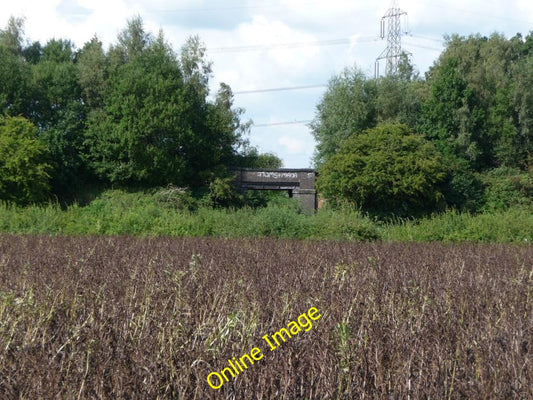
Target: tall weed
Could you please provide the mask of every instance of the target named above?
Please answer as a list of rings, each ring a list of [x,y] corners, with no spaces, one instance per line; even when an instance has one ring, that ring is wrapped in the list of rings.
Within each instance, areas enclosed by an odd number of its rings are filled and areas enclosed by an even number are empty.
[[[346,207],[336,210],[325,208],[312,215],[302,212],[292,199],[278,198],[261,209],[245,207],[236,209],[201,207],[193,210],[184,203],[178,206],[179,199],[168,199],[176,193],[130,193],[118,190],[108,190],[85,206],[74,204],[64,209],[55,204],[20,207],[0,203],[0,232],[32,234],[117,235],[191,237],[211,236],[216,237],[263,237],[309,239],[325,239],[367,241],[408,241],[425,242],[430,241],[521,242],[531,242],[533,238],[533,210],[529,207],[516,207],[505,210],[494,210],[475,215],[451,211],[415,220],[399,219],[392,222],[373,220],[360,212]]]

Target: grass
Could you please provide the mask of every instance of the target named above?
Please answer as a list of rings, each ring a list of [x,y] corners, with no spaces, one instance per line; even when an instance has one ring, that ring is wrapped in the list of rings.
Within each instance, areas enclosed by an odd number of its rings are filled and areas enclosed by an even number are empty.
[[[510,242],[530,244],[533,240],[533,211],[529,208],[520,208],[516,207],[503,211],[493,211],[474,215],[467,213],[460,213],[455,210],[414,221],[404,221],[394,224],[388,224],[384,232],[383,239],[389,241],[401,241],[430,242],[438,241],[447,242]]]
[[[24,234],[122,235],[190,237],[260,237],[373,241],[377,240],[406,242],[411,241],[421,242],[442,241],[506,242],[523,243],[533,241],[533,210],[529,208],[512,208],[505,211],[493,211],[475,215],[453,211],[416,220],[401,220],[387,223],[376,221],[353,210],[321,210],[315,215],[305,215],[290,200],[274,202],[263,208],[245,208],[233,210],[202,207],[194,211],[177,208],[167,202],[162,202],[157,196],[140,192],[130,193],[118,190],[110,190],[104,192],[86,206],[72,205],[64,209],[55,204],[41,206],[19,207],[0,204],[0,232]]]

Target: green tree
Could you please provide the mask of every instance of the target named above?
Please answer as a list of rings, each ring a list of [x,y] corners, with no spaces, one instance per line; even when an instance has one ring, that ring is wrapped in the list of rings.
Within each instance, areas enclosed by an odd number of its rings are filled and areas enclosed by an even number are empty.
[[[283,163],[281,159],[276,155],[270,152],[264,153],[260,153],[256,147],[248,145],[246,145],[234,165],[237,167],[246,168],[260,168],[275,169],[283,167]]]
[[[22,54],[23,46],[23,19],[11,17],[9,20],[6,28],[0,31],[0,113],[6,113],[10,115],[28,115],[32,96],[31,89],[31,71]]]
[[[37,64],[41,59],[43,54],[43,50],[42,46],[39,41],[35,41],[30,44],[22,50],[22,54],[25,60],[29,63],[33,65]]]
[[[24,47],[22,20],[11,18],[6,29],[0,31],[0,114],[22,115],[37,127],[39,138],[49,150],[55,167],[52,182],[53,192],[63,198],[70,195],[89,177],[124,184],[153,186],[169,184],[199,186],[207,184],[217,177],[225,177],[229,167],[241,162],[247,145],[245,137],[250,125],[239,120],[243,110],[233,106],[233,94],[229,86],[222,84],[213,101],[209,97],[209,82],[212,64],[206,60],[205,47],[197,37],[189,38],[179,55],[175,54],[161,32],[156,37],[144,30],[142,19],[136,16],[118,36],[117,43],[106,52],[98,39],[94,38],[78,51],[70,40],[49,40],[44,47],[38,41]]]
[[[189,105],[184,101],[184,86],[182,73],[174,53],[161,36],[155,42],[147,43],[146,34],[138,31],[139,27],[135,19],[121,35],[120,45],[113,51],[128,54],[123,63],[111,67],[110,75],[103,108],[91,113],[85,143],[88,149],[87,159],[90,165],[98,176],[104,180],[125,184],[162,185],[170,183],[183,185],[187,170],[186,154],[194,135],[188,122]],[[131,38],[131,44],[124,38]]]
[[[533,155],[533,91],[530,89],[533,88],[533,34],[530,34],[524,43],[524,53],[528,54],[520,61],[514,84],[511,95],[514,101],[514,107],[517,112],[515,118],[518,128],[518,137],[512,135],[504,136],[498,145],[501,152],[509,158],[517,157],[521,161],[516,165],[527,171],[528,167],[533,168],[533,162],[531,162]],[[512,162],[505,162],[509,166]]]
[[[206,115],[204,119],[204,127],[201,129],[204,135],[203,144],[199,148],[200,152],[196,155],[195,168],[203,168],[208,175],[217,176],[221,168],[226,168],[229,166],[238,166],[241,162],[242,156],[247,147],[247,143],[246,136],[249,130],[250,122],[244,123],[241,122],[241,116],[244,112],[244,110],[233,105],[234,101],[232,90],[227,84],[221,83],[214,102],[208,102],[205,106]]]
[[[95,37],[84,45],[79,54],[77,65],[79,83],[81,88],[83,101],[92,109],[102,109],[104,105],[104,101],[108,83],[109,71],[109,61],[104,51],[102,42]]]
[[[465,38],[455,35],[447,38],[446,49],[426,76],[430,90],[429,97],[423,108],[423,121],[420,130],[437,145],[450,169],[450,175],[444,193],[449,205],[476,211],[485,203],[483,182],[489,182],[483,175],[490,174],[490,170],[502,167],[527,169],[528,157],[533,151],[533,135],[530,127],[533,119],[530,89],[533,79],[532,57],[533,41],[530,34],[524,41],[520,35],[507,39],[500,35],[496,34],[489,37],[474,35]]]
[[[5,29],[0,29],[0,45],[11,51],[15,55],[22,55],[24,36],[24,18],[18,18],[11,16],[8,21],[7,25]]]
[[[368,79],[361,70],[355,69],[345,69],[342,74],[333,78],[330,82],[323,98],[317,107],[316,116],[310,126],[317,143],[314,160],[317,165],[321,165],[337,152],[341,143],[351,135],[372,127],[377,123],[376,102],[377,89],[375,80]]]
[[[20,204],[27,204],[46,200],[50,189],[51,165],[47,162],[49,154],[46,147],[37,137],[37,129],[33,124],[23,117],[0,117],[0,199]]]
[[[410,127],[415,129],[421,124],[422,120],[421,116],[424,102],[427,95],[427,85],[417,77],[413,79],[405,79],[400,76],[386,76],[378,79],[376,83],[377,90],[375,103],[376,107],[377,123],[391,122],[405,124]]]
[[[321,168],[317,184],[320,191],[325,197],[339,203],[349,202],[366,211],[379,214],[393,214],[403,216],[409,216],[434,210],[442,202],[443,198],[440,187],[446,176],[446,170],[435,147],[423,137],[412,133],[406,125],[386,123],[357,135],[353,135],[342,143],[337,154],[331,157]]]
[[[118,38],[118,43],[115,47],[111,48],[111,57],[115,56],[118,61],[123,64],[132,60],[142,53],[153,44],[154,40],[153,36],[148,32],[145,31],[143,22],[141,17],[138,16],[128,21],[126,28],[119,33]]]
[[[331,80],[324,96],[318,105],[315,118],[310,125],[317,144],[314,160],[317,166],[321,165],[337,152],[342,141],[353,135],[374,127],[379,123],[390,122],[406,124],[414,129],[420,124],[420,116],[427,90],[424,82],[418,76],[405,54],[400,62],[400,73],[396,75],[383,77],[376,79],[366,77],[363,72],[356,68],[348,69]]]
[[[209,103],[207,99],[209,92],[209,80],[212,73],[211,63],[207,61],[205,55],[206,49],[197,36],[189,38],[181,49],[180,62],[183,74],[185,101],[188,107],[187,116],[192,135],[190,139],[184,155],[189,166],[188,182],[194,185],[203,185],[210,181],[216,176],[220,176],[219,172],[222,165],[228,166],[232,162],[240,124],[239,119],[240,110],[232,110],[233,96],[231,89],[228,85],[221,84],[214,103]]]
[[[481,171],[500,166],[514,167],[523,165],[529,151],[523,125],[520,118],[524,97],[518,94],[522,79],[528,80],[523,74],[527,60],[532,56],[520,36],[508,40],[497,33],[487,38],[475,34],[466,38],[455,35],[447,39],[446,49],[427,75],[427,80],[431,87],[430,97],[424,109],[425,124],[423,129],[427,136],[437,141],[439,148],[448,156],[459,157],[467,161],[472,169]]]
[[[6,113],[10,115],[28,115],[31,101],[31,71],[28,64],[24,60],[22,56],[15,55],[4,46],[0,45],[0,113]]]
[[[34,100],[30,117],[39,129],[41,140],[45,142],[51,153],[55,166],[55,171],[52,181],[53,192],[62,197],[71,195],[80,188],[86,175],[85,163],[82,158],[84,134],[88,108],[82,99],[82,91],[78,78],[78,71],[75,63],[74,46],[70,41],[53,39],[44,46],[41,60],[32,67],[33,73],[33,94]]]
[[[90,112],[86,141],[88,162],[99,177],[106,180],[123,184],[160,185],[168,184],[197,186],[206,185],[216,177],[225,177],[229,168],[238,157],[248,125],[240,122],[242,110],[233,107],[233,95],[229,86],[222,84],[214,100],[208,101],[211,64],[205,59],[205,47],[197,37],[190,38],[183,47],[179,59],[166,42],[162,33],[156,37],[144,32],[140,19],[133,19],[119,36],[118,44],[111,49],[106,64],[98,43],[94,42],[85,48],[80,55],[80,78],[83,82],[84,97],[97,107]]]

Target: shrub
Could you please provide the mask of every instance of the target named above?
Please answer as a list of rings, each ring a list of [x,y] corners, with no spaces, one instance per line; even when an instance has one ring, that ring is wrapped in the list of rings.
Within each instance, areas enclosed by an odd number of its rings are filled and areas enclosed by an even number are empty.
[[[484,197],[485,201],[484,210],[502,210],[507,209],[512,206],[530,204],[533,199],[533,176],[522,172],[516,168],[511,168],[502,167],[491,170],[482,177],[485,185]]]
[[[446,175],[445,168],[435,147],[423,137],[412,133],[407,126],[398,124],[382,124],[359,135],[353,135],[342,144],[338,152],[327,161],[321,170],[317,185],[324,196],[337,202],[348,202],[356,205],[366,211],[378,214],[391,214],[406,216],[434,210],[443,200],[440,186]]]
[[[37,136],[37,128],[29,121],[22,117],[0,117],[0,199],[19,204],[25,204],[43,201],[47,198],[50,188],[50,178],[51,166],[47,161],[48,149],[39,140]]]
[[[169,185],[164,188],[159,188],[155,190],[153,194],[153,198],[159,203],[167,207],[180,210],[187,210],[192,211],[198,208],[198,203],[188,188],[177,187],[173,185]]]
[[[213,206],[217,207],[220,206],[228,207],[233,206],[238,206],[242,205],[243,201],[243,196],[237,192],[234,182],[235,177],[231,176],[223,178],[217,177],[209,184],[209,196],[211,200]]]

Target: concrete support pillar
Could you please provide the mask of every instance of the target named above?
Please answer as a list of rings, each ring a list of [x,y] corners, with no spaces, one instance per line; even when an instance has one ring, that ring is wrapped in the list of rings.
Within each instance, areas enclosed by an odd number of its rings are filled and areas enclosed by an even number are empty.
[[[316,211],[318,206],[317,195],[316,190],[312,189],[293,189],[293,195],[300,205],[305,212],[312,213]]]

